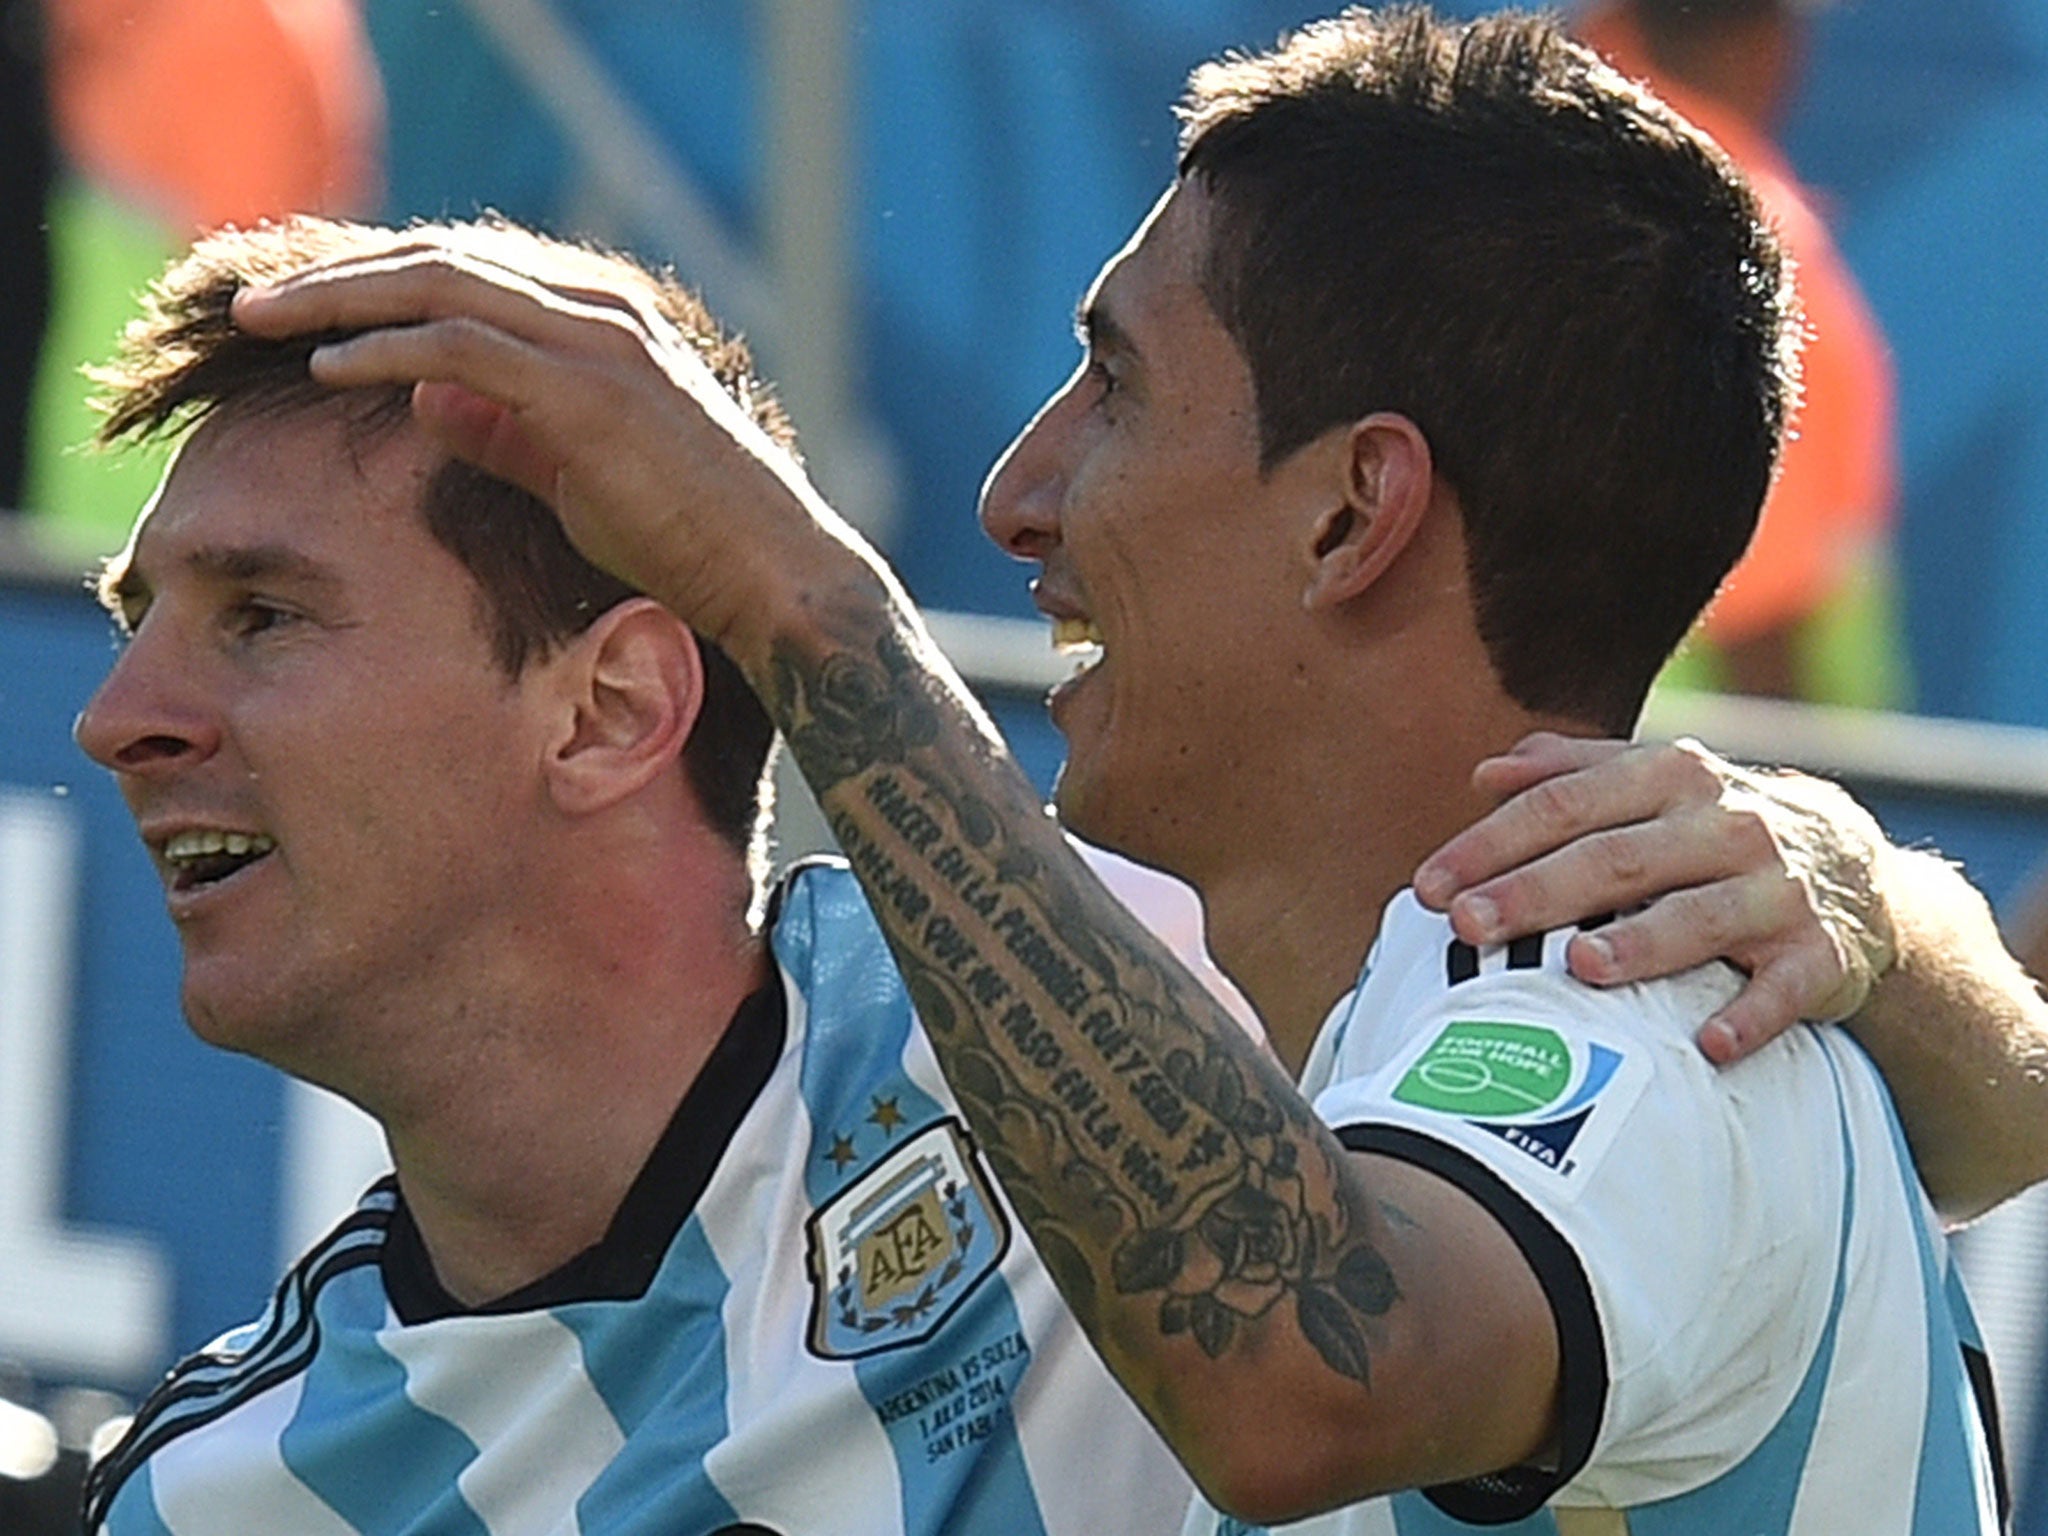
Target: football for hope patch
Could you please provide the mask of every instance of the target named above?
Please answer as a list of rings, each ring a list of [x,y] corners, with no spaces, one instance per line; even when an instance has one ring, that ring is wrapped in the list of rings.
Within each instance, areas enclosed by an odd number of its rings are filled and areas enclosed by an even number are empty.
[[[1583,1038],[1573,1039],[1548,1026],[1502,1021],[1456,1020],[1442,1026],[1409,1062],[1391,1093],[1395,1102],[1454,1117],[1503,1141],[1571,1185],[1579,1183],[1606,1151],[1649,1077],[1649,1066],[1623,1047]]]

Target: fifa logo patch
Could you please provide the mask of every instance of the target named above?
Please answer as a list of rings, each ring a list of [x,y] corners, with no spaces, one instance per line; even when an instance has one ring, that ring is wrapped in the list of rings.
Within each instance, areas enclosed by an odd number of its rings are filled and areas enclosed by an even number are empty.
[[[1464,1020],[1447,1023],[1410,1063],[1392,1091],[1394,1101],[1456,1117],[1495,1136],[1564,1179],[1583,1172],[1604,1151],[1648,1078],[1648,1066],[1619,1048],[1588,1039],[1569,1039],[1552,1028],[1524,1023]]]
[[[813,1353],[826,1358],[855,1358],[926,1340],[942,1326],[983,1277],[998,1266],[1010,1243],[1010,1227],[963,1125],[949,1117],[925,1128],[814,1212],[808,1224],[808,1260],[813,1296],[809,1342]]]

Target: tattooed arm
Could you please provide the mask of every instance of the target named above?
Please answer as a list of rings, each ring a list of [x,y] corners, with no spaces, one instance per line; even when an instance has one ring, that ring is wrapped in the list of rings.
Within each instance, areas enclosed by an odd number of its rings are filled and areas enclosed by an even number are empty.
[[[1105,1357],[1220,1505],[1267,1521],[1396,1487],[1468,1476],[1529,1458],[1549,1434],[1557,1355],[1547,1304],[1519,1252],[1466,1195],[1410,1165],[1352,1154],[1337,1144],[1278,1066],[1105,891],[1074,855],[900,602],[877,577],[818,605],[815,629],[779,628],[764,692],[883,922],[945,1072],[1043,1258]],[[1479,1401],[1456,1390],[1462,1363],[1488,1389]],[[1495,1319],[1495,1328],[1452,1329],[1451,1314]]]
[[[877,560],[742,418],[683,346],[632,305],[549,291],[429,247],[376,265],[320,271],[237,302],[238,323],[268,333],[360,331],[313,353],[314,377],[336,386],[414,382],[414,417],[463,457],[546,498],[585,553],[657,596],[730,653],[770,707],[880,918],[948,1079],[1059,1287],[1107,1361],[1221,1507],[1268,1522],[1378,1491],[1475,1475],[1536,1456],[1554,1433],[1558,1343],[1544,1294],[1511,1240],[1469,1196],[1417,1168],[1345,1151],[1264,1051],[1086,870]]]

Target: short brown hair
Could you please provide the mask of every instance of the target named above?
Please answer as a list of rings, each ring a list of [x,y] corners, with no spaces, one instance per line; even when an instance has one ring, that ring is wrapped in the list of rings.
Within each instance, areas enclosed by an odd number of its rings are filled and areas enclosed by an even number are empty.
[[[1747,183],[1710,140],[1543,18],[1508,13],[1452,24],[1415,5],[1352,11],[1294,34],[1268,55],[1232,57],[1196,70],[1183,106],[1182,177],[1202,183],[1215,206],[1203,290],[1252,372],[1266,468],[1332,427],[1386,409],[1418,424],[1463,511],[1471,592],[1481,636],[1504,690],[1525,707],[1627,732],[1655,675],[1751,537],[1796,385],[1796,322],[1784,262]]]
[[[299,217],[247,230],[227,229],[203,238],[154,283],[112,363],[95,371],[105,416],[98,435],[103,444],[183,434],[210,417],[280,414],[334,407],[342,397],[311,379],[306,362],[313,348],[346,332],[267,339],[239,329],[228,313],[235,293],[249,283],[275,281],[329,261],[391,253],[423,242],[444,246],[547,282],[624,293],[648,303],[697,349],[720,382],[776,444],[795,455],[794,432],[785,413],[755,373],[744,342],[725,334],[699,299],[667,272],[656,273],[625,254],[558,240],[496,218],[395,228]],[[488,637],[509,676],[580,632],[636,590],[581,557],[548,507],[527,492],[452,458],[428,479],[419,510],[431,535],[460,560],[478,584]],[[772,722],[738,669],[717,646],[699,637],[705,675],[705,701],[682,757],[686,773],[711,823],[736,850],[758,861],[771,797]],[[408,391],[396,387],[352,392],[344,408],[353,430],[380,432],[406,419]]]

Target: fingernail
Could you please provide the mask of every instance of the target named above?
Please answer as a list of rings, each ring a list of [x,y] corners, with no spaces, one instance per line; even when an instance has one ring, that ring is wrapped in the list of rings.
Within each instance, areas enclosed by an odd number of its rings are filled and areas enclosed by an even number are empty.
[[[1740,1041],[1735,1029],[1724,1020],[1714,1019],[1703,1025],[1698,1035],[1698,1044],[1703,1054],[1718,1065],[1726,1065],[1738,1058]]]
[[[1426,905],[1440,909],[1455,891],[1455,885],[1449,873],[1440,866],[1426,863],[1415,874],[1413,886],[1418,898]]]
[[[1580,935],[1579,943],[1583,967],[1593,974],[1591,979],[1602,979],[1612,974],[1616,966],[1616,956],[1611,942],[1605,937],[1597,934]]]
[[[1475,930],[1477,939],[1482,942],[1491,942],[1499,931],[1500,919],[1499,909],[1492,899],[1482,896],[1470,896],[1461,903],[1461,910],[1468,928]]]

